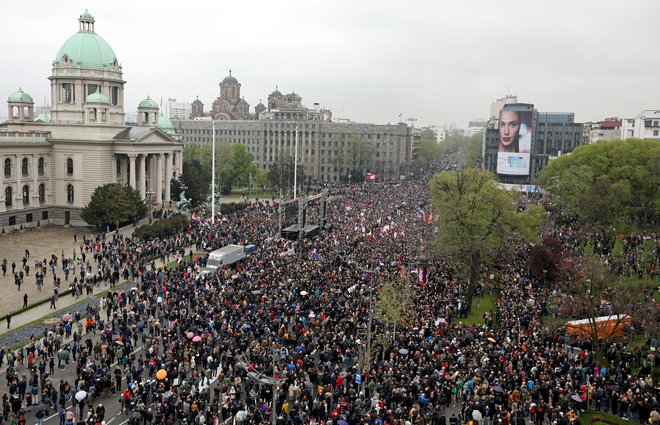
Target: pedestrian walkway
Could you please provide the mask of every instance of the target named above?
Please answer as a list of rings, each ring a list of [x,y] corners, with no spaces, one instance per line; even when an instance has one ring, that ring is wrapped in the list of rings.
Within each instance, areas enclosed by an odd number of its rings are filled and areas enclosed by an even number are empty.
[[[49,301],[53,293],[52,274],[47,274],[42,291],[38,291],[31,273],[25,279],[20,291],[16,290],[13,275],[11,271],[11,263],[15,262],[17,271],[22,268],[21,260],[25,254],[26,249],[30,251],[29,265],[37,258],[48,258],[53,254],[60,256],[62,252],[70,256],[73,250],[78,251],[84,237],[92,238],[99,234],[90,228],[47,227],[42,229],[30,230],[0,237],[0,255],[8,260],[9,268],[6,275],[3,279],[0,272],[0,286],[3,290],[0,299],[0,336],[54,313],[59,312],[63,315],[69,307],[103,290],[108,290],[109,286],[100,285],[100,289],[95,287],[93,294],[89,296],[83,295],[75,299],[69,295],[61,292],[56,302],[56,309],[52,309]],[[150,218],[148,217],[139,221],[136,226],[132,224],[119,229],[119,234],[125,237],[130,237],[136,228],[149,222]],[[23,305],[23,296],[28,293],[28,305],[32,307],[20,313],[13,314]],[[9,312],[11,319],[11,329],[7,328],[6,316]],[[106,232],[106,238],[111,239],[116,235],[116,231]],[[66,291],[68,287],[61,287],[62,292]],[[36,306],[39,301],[46,301]]]

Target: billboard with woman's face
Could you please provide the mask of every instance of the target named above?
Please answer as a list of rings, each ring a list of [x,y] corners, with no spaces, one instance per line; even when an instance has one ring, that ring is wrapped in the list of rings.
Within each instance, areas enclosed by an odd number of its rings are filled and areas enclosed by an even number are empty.
[[[533,111],[523,111],[501,110],[498,123],[499,133],[499,141],[497,163],[497,173],[507,175],[528,175],[530,168],[530,155],[532,135],[532,127]]]

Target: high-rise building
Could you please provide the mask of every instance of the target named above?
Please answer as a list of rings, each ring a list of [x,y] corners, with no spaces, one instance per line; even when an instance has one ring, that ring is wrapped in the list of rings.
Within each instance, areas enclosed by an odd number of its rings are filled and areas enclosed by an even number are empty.
[[[483,167],[497,174],[499,182],[524,185],[535,183],[541,170],[546,166],[551,158],[570,152],[578,146],[589,142],[583,124],[574,122],[574,113],[537,112],[532,104],[512,103],[504,103],[497,120],[490,120],[484,138],[484,156]]]

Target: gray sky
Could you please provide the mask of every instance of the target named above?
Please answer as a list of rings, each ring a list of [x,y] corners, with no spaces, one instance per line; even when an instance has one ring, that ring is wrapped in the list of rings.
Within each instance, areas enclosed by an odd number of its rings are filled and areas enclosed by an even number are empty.
[[[207,111],[219,93],[219,83],[231,70],[242,85],[241,92],[252,108],[278,85],[281,92],[297,91],[309,107],[315,102],[332,109],[335,116],[362,122],[397,122],[399,115],[418,118],[418,125],[450,123],[465,127],[469,118],[487,117],[491,101],[510,93],[542,111],[573,111],[577,121],[599,120],[610,116],[633,117],[643,109],[660,109],[659,57],[658,53],[660,2],[656,0],[625,1],[583,0],[526,1],[522,0],[439,0],[400,1],[344,0],[163,1],[34,1],[2,3],[2,68],[0,72],[0,95],[6,98],[20,86],[34,97],[37,106],[50,101],[49,77],[53,60],[60,46],[78,30],[78,17],[86,8],[95,16],[95,31],[111,45],[124,69],[126,112],[133,110],[144,97],[193,101],[198,94]]]

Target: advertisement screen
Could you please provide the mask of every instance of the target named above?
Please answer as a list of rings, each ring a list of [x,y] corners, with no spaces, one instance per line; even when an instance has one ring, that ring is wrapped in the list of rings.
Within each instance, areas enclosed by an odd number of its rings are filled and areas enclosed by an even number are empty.
[[[533,111],[519,111],[501,110],[498,123],[499,133],[499,139],[497,163],[497,174],[510,175],[529,175],[530,165],[530,156],[532,133]]]

